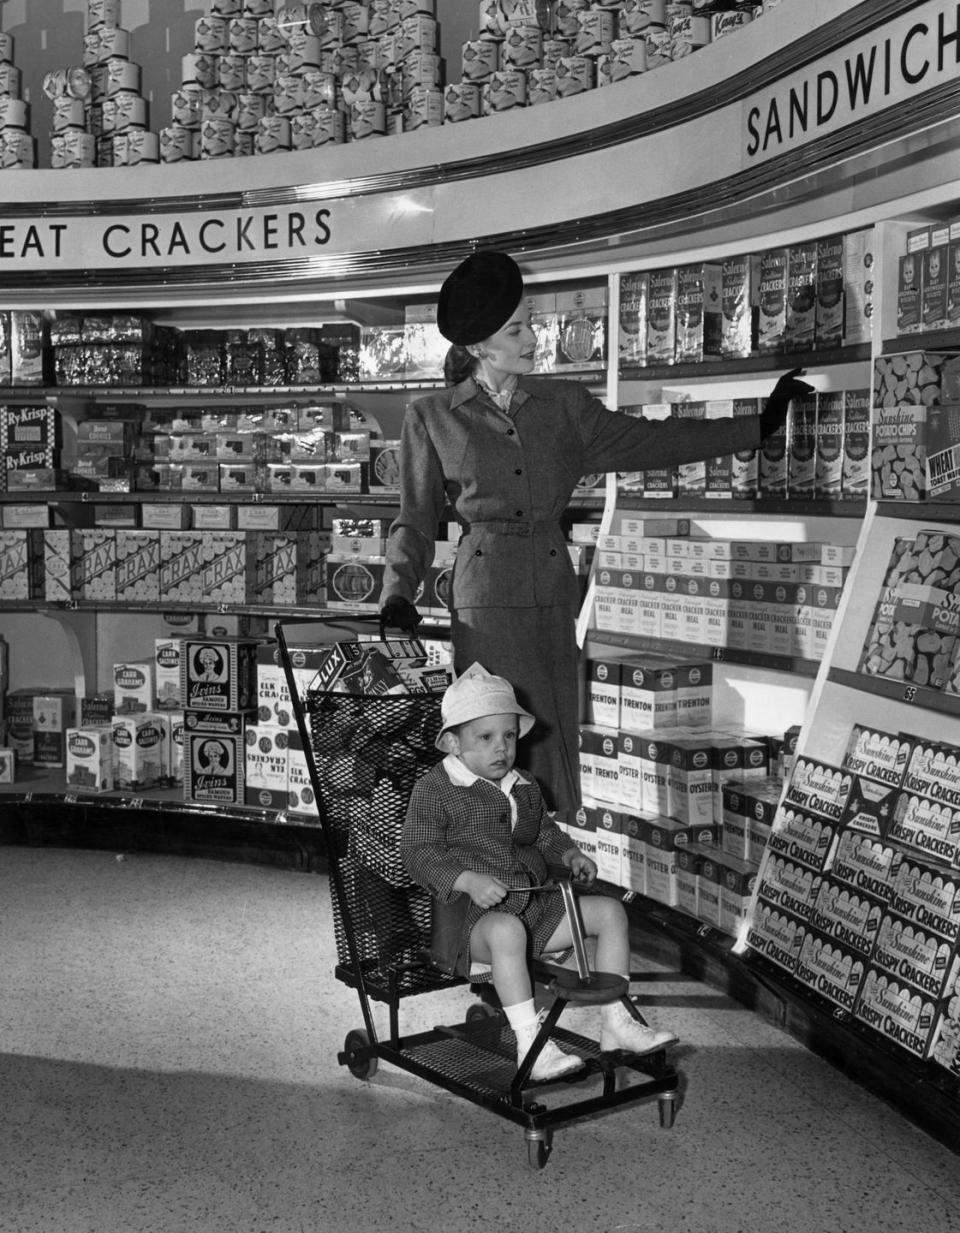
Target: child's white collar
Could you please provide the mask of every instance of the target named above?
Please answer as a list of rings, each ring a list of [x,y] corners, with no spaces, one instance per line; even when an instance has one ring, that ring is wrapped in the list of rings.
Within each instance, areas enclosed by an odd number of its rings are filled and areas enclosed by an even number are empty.
[[[514,768],[499,781],[486,780],[472,772],[457,755],[450,753],[444,757],[442,764],[452,784],[456,786],[467,787],[472,786],[478,779],[490,783],[502,790],[508,796],[516,783],[529,783],[530,780]]]

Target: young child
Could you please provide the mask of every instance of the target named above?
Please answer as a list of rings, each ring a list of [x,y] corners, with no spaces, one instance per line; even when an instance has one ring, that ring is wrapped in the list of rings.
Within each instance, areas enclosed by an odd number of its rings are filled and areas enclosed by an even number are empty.
[[[572,942],[560,893],[529,891],[547,880],[547,863],[564,865],[579,882],[589,884],[596,878],[596,866],[550,818],[537,782],[514,768],[518,740],[532,728],[535,718],[519,706],[511,684],[475,663],[446,690],[441,705],[442,728],[436,743],[447,757],[418,780],[410,798],[400,847],[410,876],[442,902],[468,896],[456,972],[469,977],[472,963],[490,965],[491,978],[516,1039],[519,1065],[538,1034],[543,1014],[536,1011],[527,957],[565,950]],[[595,969],[628,977],[630,956],[627,916],[620,900],[600,895],[580,897],[579,906],[585,935],[596,939]],[[677,1039],[671,1032],[655,1030],[636,1021],[619,999],[602,1007],[600,1050],[642,1054],[663,1048]],[[536,1060],[530,1076],[536,1080],[554,1079],[579,1068],[583,1062],[548,1040]]]

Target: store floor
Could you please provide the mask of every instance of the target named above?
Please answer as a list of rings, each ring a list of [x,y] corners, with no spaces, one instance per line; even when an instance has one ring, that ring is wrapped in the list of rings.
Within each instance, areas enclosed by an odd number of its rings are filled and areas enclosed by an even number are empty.
[[[201,859],[4,847],[0,849],[0,1230],[7,1233],[348,1233],[497,1230],[530,1233],[880,1233],[893,1230],[960,1231],[959,1158],[770,1024],[709,987],[686,981],[656,986],[676,1003],[649,1016],[680,1031],[684,1100],[673,1129],[660,1129],[655,1103],[629,1106],[586,1123],[558,1128],[547,1168],[531,1170],[521,1128],[382,1063],[372,1082],[359,1082],[335,1061],[347,1030],[362,1025],[355,993],[332,980],[333,937],[325,877]],[[461,1017],[470,993],[458,990],[404,1001],[402,1022],[412,1030]]]

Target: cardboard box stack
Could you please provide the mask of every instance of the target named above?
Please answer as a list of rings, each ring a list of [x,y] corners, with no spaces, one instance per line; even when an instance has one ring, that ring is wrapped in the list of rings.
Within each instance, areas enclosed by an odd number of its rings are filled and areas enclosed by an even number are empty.
[[[958,1010],[960,907],[960,748],[904,733],[879,731],[865,722],[853,724],[842,763],[834,767],[799,755],[776,813],[757,881],[745,943],[806,986],[829,1007],[852,1015],[858,1022],[919,1058],[932,1058],[955,1074],[960,1072],[960,1014]]]

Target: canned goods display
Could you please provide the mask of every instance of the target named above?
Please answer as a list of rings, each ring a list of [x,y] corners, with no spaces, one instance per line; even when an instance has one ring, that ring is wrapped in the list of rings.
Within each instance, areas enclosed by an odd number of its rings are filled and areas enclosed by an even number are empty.
[[[91,134],[81,132],[70,131],[51,135],[51,168],[62,169],[94,167],[97,149],[97,139]]]
[[[361,140],[386,134],[386,111],[383,103],[370,99],[359,99],[350,105],[349,115],[350,135],[353,140]]]
[[[274,90],[276,78],[276,57],[269,55],[248,56],[246,72],[246,87],[248,92],[272,94]]]
[[[242,0],[210,0],[210,11],[211,15],[229,18],[240,15],[242,8]]]
[[[470,119],[479,117],[481,104],[481,93],[479,83],[461,82],[448,85],[444,92],[444,116],[446,121],[455,123]]]
[[[497,43],[481,40],[469,40],[462,45],[462,55],[461,74],[464,81],[485,82],[499,68],[499,51]]]
[[[236,93],[214,89],[209,91],[203,91],[201,95],[201,108],[202,122],[212,119],[223,118],[234,121],[238,108],[238,101]]]
[[[195,132],[178,125],[173,125],[162,128],[159,133],[160,153],[161,162],[172,163],[192,160],[199,157],[199,131]]]
[[[238,102],[235,123],[238,132],[255,132],[259,121],[268,114],[268,100],[266,95],[246,92],[238,95]],[[272,99],[269,104],[272,108]]]
[[[323,27],[319,36],[307,35],[307,37],[319,37],[321,45],[326,48],[332,48],[342,45],[344,38],[344,23],[342,11],[338,10],[328,10],[324,11]],[[291,43],[295,38],[303,37],[300,31],[293,31],[290,36]]]
[[[369,6],[365,3],[360,3],[355,0],[348,0],[342,7],[342,24],[341,37],[344,45],[353,45],[361,41],[367,40],[369,36],[370,12]]]
[[[414,50],[419,49],[434,52],[437,47],[437,22],[431,18],[419,15],[406,18],[401,22],[397,35],[397,56],[402,61]]]
[[[337,100],[337,77],[332,73],[317,69],[305,69],[300,76],[300,95],[302,108],[307,112],[322,107],[335,107]]]
[[[264,116],[259,122],[255,136],[255,149],[257,153],[285,152],[291,150],[291,126],[289,117],[281,115]]]
[[[246,86],[246,75],[247,61],[244,56],[233,54],[227,54],[216,57],[216,86],[222,90],[231,91],[243,91]]]
[[[260,18],[258,25],[258,49],[261,55],[275,55],[284,49],[286,45],[284,34],[279,28],[274,16]]]
[[[194,50],[215,55],[224,54],[227,50],[227,24],[225,18],[209,16],[196,20],[194,27]]]
[[[329,144],[342,144],[346,138],[346,120],[343,110],[323,108],[313,113],[315,121],[314,138],[314,145],[318,147]]]
[[[14,63],[14,41],[13,36],[5,32],[0,32],[0,62],[7,63]]]
[[[33,169],[36,165],[36,141],[27,134],[15,129],[0,129],[0,168],[5,170],[24,169]]]
[[[21,72],[19,68],[9,63],[0,63],[0,96],[11,97],[19,99],[21,95]]]
[[[78,66],[53,71],[45,74],[42,85],[44,94],[51,99],[63,96],[81,100],[89,99],[92,91],[92,78],[85,68]]]
[[[125,140],[127,165],[132,166],[144,164],[157,164],[160,160],[159,137],[157,133],[141,129],[130,129],[122,135]]]
[[[120,0],[87,0],[87,20],[86,25],[88,30],[93,30],[102,27],[114,27],[119,25],[120,19]]]
[[[559,37],[575,40],[579,32],[579,15],[590,9],[590,0],[558,0],[554,12],[553,32]]]
[[[131,46],[131,36],[129,31],[117,26],[104,26],[98,30],[98,62],[104,62],[113,57],[129,59]]]
[[[243,0],[242,7],[242,11],[245,15],[257,18],[273,18],[275,5],[274,0]]]
[[[121,130],[129,128],[145,128],[147,121],[147,101],[136,92],[122,91],[105,101],[104,107],[113,104],[115,119],[114,124],[115,130]]]
[[[171,116],[174,126],[190,129],[199,129],[202,117],[202,95],[200,90],[185,87],[171,96]]]
[[[666,28],[666,0],[623,0],[619,23],[619,34],[623,37],[645,34],[650,28]]]
[[[234,151],[235,129],[233,121],[222,117],[204,118],[201,126],[200,135],[201,139],[200,148],[200,159],[211,159],[231,157]]]
[[[141,87],[141,71],[140,66],[128,60],[114,57],[104,62],[104,67],[106,71],[106,86],[107,94],[130,90],[139,91]]]
[[[532,68],[527,71],[527,101],[529,106],[534,106],[553,101],[557,98],[557,80],[555,68]]]
[[[322,41],[317,35],[296,31],[288,39],[285,47],[278,55],[278,59],[283,59],[289,72],[306,66],[319,67],[321,58],[322,46]]]
[[[99,33],[97,30],[84,34],[83,43],[83,50],[82,61],[84,66],[88,68],[101,63],[101,47]]]
[[[505,69],[496,71],[482,87],[481,104],[482,114],[488,115],[526,105],[526,72],[520,69]]]
[[[254,17],[241,16],[232,18],[228,25],[228,51],[233,54],[242,55],[249,55],[255,53],[259,47],[259,21]]]
[[[444,117],[444,95],[440,89],[430,86],[416,86],[407,94],[403,114],[403,131],[414,131],[423,127],[433,127],[442,125]]]
[[[276,18],[278,28],[285,33],[298,29],[305,29],[311,33],[318,36],[323,34],[325,23],[323,6],[318,3],[285,5],[277,9]]]
[[[0,95],[0,128],[14,128],[26,130],[28,126],[29,109],[27,102],[9,95]]]
[[[400,13],[394,0],[371,0],[369,19],[369,35],[373,38],[377,38],[396,29],[400,21]]]
[[[617,36],[616,14],[607,10],[594,9],[578,14],[578,32],[573,42],[573,55],[599,56],[609,54],[611,41]]]
[[[86,125],[86,115],[83,101],[65,94],[61,94],[52,99],[52,109],[51,130],[57,132],[72,129],[84,130]]]
[[[566,97],[584,92],[593,88],[595,83],[595,63],[591,58],[584,56],[570,56],[561,59],[555,71],[558,97]]]
[[[185,54],[182,59],[181,81],[183,86],[196,86],[209,89],[214,87],[216,83],[216,58],[206,53],[192,52]]]
[[[539,27],[531,26],[511,26],[503,43],[502,60],[503,67],[513,67],[526,68],[538,65],[542,57],[542,33]]]

